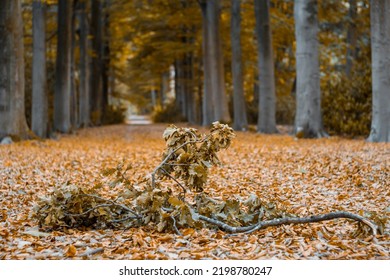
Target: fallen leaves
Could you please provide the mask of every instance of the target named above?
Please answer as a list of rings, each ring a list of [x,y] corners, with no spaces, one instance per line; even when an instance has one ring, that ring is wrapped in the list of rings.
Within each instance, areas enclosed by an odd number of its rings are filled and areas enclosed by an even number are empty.
[[[78,135],[65,136],[58,141],[27,141],[0,147],[0,259],[63,259],[67,258],[84,259],[390,259],[390,223],[384,224],[384,234],[377,237],[378,242],[353,236],[352,232],[356,231],[356,223],[344,220],[330,221],[307,225],[292,225],[270,228],[246,235],[229,236],[218,230],[181,228],[182,237],[172,233],[160,233],[152,226],[122,230],[106,230],[72,229],[41,233],[37,228],[38,224],[30,217],[30,211],[40,196],[48,195],[58,185],[71,184],[82,186],[94,186],[103,180],[101,171],[113,167],[124,161],[131,163],[130,180],[139,183],[161,160],[161,151],[165,148],[161,135],[166,126],[154,125],[145,127],[135,126],[114,126],[81,130]],[[390,144],[367,143],[362,140],[348,140],[336,138],[316,140],[296,140],[290,136],[280,135],[267,136],[250,133],[238,133],[229,150],[218,155],[223,167],[210,169],[209,181],[205,188],[207,195],[215,199],[248,198],[253,193],[267,201],[276,201],[284,208],[299,216],[309,215],[341,210],[357,213],[361,210],[380,213],[390,217]],[[116,186],[105,186],[103,190],[110,198],[122,190],[120,181]]]

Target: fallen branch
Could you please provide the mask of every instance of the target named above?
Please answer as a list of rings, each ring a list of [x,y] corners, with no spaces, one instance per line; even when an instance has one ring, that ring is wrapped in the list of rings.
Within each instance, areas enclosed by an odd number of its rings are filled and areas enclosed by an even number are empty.
[[[249,233],[272,226],[277,226],[289,224],[302,224],[318,222],[335,219],[342,218],[351,219],[362,223],[370,227],[373,235],[377,235],[378,227],[375,223],[359,215],[347,212],[341,211],[324,214],[314,215],[307,217],[287,217],[275,219],[271,220],[261,221],[256,224],[248,226],[240,227],[234,227],[227,224],[218,220],[213,219],[202,215],[198,215],[199,219],[209,223],[217,226],[225,231],[232,233]]]

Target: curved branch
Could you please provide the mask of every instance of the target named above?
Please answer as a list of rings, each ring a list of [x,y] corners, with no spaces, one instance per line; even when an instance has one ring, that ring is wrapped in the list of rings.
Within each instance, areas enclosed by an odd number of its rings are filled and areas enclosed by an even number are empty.
[[[94,207],[87,210],[81,213],[65,213],[65,215],[73,217],[76,217],[83,216],[95,210],[96,209],[105,207],[109,207],[113,205],[111,204],[99,204],[95,206]]]
[[[80,196],[86,196],[101,200],[105,202],[110,203],[110,204],[121,208],[129,212],[135,216],[135,218],[139,219],[143,218],[141,216],[131,209],[127,207],[124,205],[120,204],[108,199],[103,198],[97,195],[89,194],[80,194]],[[91,212],[93,210],[92,208]]]
[[[362,223],[370,227],[374,236],[377,235],[378,227],[375,223],[359,215],[343,211],[337,211],[339,212],[334,212],[306,217],[287,217],[264,221],[261,221],[256,224],[250,226],[238,227],[234,227],[220,221],[201,215],[199,215],[199,219],[209,223],[213,224],[226,231],[232,233],[249,233],[258,230],[266,228],[272,226],[278,226],[286,224],[302,224],[318,222],[335,219],[342,218],[351,219]]]

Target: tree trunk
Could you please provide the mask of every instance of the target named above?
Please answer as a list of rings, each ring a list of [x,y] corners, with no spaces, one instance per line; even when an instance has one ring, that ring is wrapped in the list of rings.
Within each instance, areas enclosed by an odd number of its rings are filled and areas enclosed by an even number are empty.
[[[101,73],[102,79],[102,115],[105,116],[106,114],[106,110],[108,106],[109,102],[110,81],[110,53],[109,30],[109,21],[110,19],[108,11],[109,10],[110,0],[104,0],[104,4],[102,12],[103,21],[102,26],[102,65]]]
[[[353,67],[353,63],[356,58],[356,47],[357,39],[356,28],[357,6],[356,0],[349,0],[348,24],[347,35],[347,44],[346,63],[345,68],[346,76],[351,79],[351,75]]]
[[[186,106],[186,113],[187,119],[190,124],[197,124],[196,109],[196,105],[197,99],[196,92],[194,86],[194,56],[192,51],[189,52],[185,54],[185,84],[186,100],[185,98]],[[194,44],[193,43],[190,38],[189,42],[190,44]]]
[[[389,16],[390,12],[390,1],[372,0],[371,3],[371,39],[372,61],[372,116],[371,131],[367,141],[374,142],[390,142],[390,60],[389,56],[390,44],[390,20]]]
[[[45,24],[45,15],[46,5],[44,1],[40,0],[33,0],[33,58],[32,81],[32,123],[31,121],[32,130],[36,135],[42,138],[46,138],[48,135],[48,100],[46,88],[46,47]]]
[[[28,133],[28,129],[25,116],[25,111],[24,98],[25,94],[24,89],[25,84],[24,73],[24,57],[23,34],[23,26],[21,10],[21,0],[4,0],[0,2],[0,138],[9,135],[17,136],[22,138],[26,138]]]
[[[78,0],[74,0],[73,3],[72,13],[71,28],[71,125],[73,129],[78,128],[79,118],[78,111],[79,113],[78,106],[78,93],[76,85],[76,63],[75,59],[76,41],[76,7]]]
[[[211,95],[213,107],[212,106],[213,116],[210,123],[203,122],[207,125],[214,121],[230,122],[231,118],[229,113],[227,99],[225,91],[225,86],[223,62],[222,50],[219,27],[220,23],[220,0],[209,0],[207,1],[202,1],[201,6],[204,11],[202,14],[206,16],[206,32],[203,33],[205,43],[204,46],[206,50],[203,55],[206,55],[205,62],[207,61],[208,65],[207,67],[205,63],[205,71],[207,70],[210,77],[208,93],[204,96],[209,98]],[[204,76],[206,77],[206,71]]]
[[[257,131],[263,133],[277,133],[276,122],[276,107],[275,82],[273,52],[269,12],[270,0],[254,0],[255,4],[256,28],[258,47],[258,63],[259,85],[259,105],[258,124]]]
[[[56,78],[54,100],[54,129],[63,133],[69,133],[71,130],[71,56],[71,42],[72,36],[71,32],[72,16],[73,1],[59,0],[58,7],[58,39],[56,63]]]
[[[319,65],[318,42],[317,35],[318,31],[317,0],[295,0],[294,11],[296,43],[296,70],[297,74],[296,93],[296,100],[297,106],[296,111],[294,133],[299,138],[307,138],[328,136],[323,129],[321,107],[321,97],[320,84]]]
[[[183,65],[183,59],[179,58],[178,57],[175,61],[174,70],[175,68],[175,103],[176,109],[181,114],[179,115],[185,116],[185,110],[184,106],[185,102],[184,81],[183,72],[184,74]]]
[[[80,127],[87,127],[90,123],[90,107],[89,84],[89,71],[88,38],[89,31],[88,28],[88,20],[87,5],[86,1],[79,1],[79,20],[80,36],[79,40],[80,44],[80,59],[79,66],[80,70],[79,91],[79,123]]]
[[[92,47],[93,55],[91,61],[90,89],[91,102],[92,108],[92,120],[95,125],[100,125],[102,121],[103,93],[102,70],[103,65],[102,64],[103,33],[103,28],[102,1],[98,0],[92,0],[91,32],[92,38]]]
[[[233,128],[236,130],[247,130],[248,125],[244,92],[243,83],[242,57],[241,46],[241,17],[240,0],[232,0],[231,19],[231,34],[232,56],[232,69],[233,91],[234,120]]]
[[[202,106],[202,125],[206,126],[211,124],[214,120],[213,109],[213,96],[211,84],[211,61],[208,59],[210,55],[209,54],[208,39],[209,41],[209,31],[208,27],[209,25],[207,15],[207,1],[200,2],[202,13],[202,45],[203,55],[202,53],[203,61],[203,79],[204,83],[203,87]]]
[[[165,108],[165,103],[166,97],[170,90],[170,75],[169,71],[167,71],[163,73],[161,79],[161,88],[160,93],[161,91],[160,100],[160,104],[161,108]]]

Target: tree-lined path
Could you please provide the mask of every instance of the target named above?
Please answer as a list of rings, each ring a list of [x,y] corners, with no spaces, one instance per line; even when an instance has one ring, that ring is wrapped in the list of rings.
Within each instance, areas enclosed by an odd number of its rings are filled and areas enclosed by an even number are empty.
[[[0,0],[0,259],[273,259],[390,259],[390,58],[390,0],[244,0]]]

